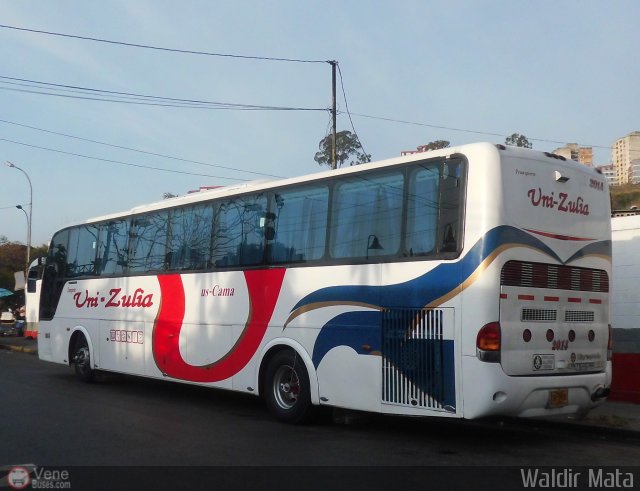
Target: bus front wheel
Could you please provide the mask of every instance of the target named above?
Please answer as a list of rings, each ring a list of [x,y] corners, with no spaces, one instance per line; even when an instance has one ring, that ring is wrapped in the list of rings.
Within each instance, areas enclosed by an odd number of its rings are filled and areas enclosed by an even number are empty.
[[[74,364],[76,376],[80,380],[84,382],[93,382],[95,372],[91,367],[90,352],[87,340],[84,335],[79,335],[75,342],[73,351],[72,360]]]
[[[266,369],[263,387],[265,392],[265,401],[270,412],[280,421],[291,424],[300,424],[308,420],[311,405],[309,376],[304,362],[294,350],[285,350],[278,353],[269,361]]]

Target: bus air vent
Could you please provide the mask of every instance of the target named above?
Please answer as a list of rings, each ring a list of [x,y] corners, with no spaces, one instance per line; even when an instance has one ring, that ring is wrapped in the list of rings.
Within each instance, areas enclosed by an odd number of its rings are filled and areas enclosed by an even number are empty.
[[[449,361],[452,350],[453,343],[444,339],[445,309],[385,309],[382,314],[382,368],[383,372],[382,393],[382,402],[392,404],[418,408],[443,410],[446,404],[453,406],[455,402],[453,373]]]
[[[604,292],[609,292],[609,279],[606,271],[596,269],[522,261],[508,261],[501,270],[501,286],[508,286],[540,288],[579,291]]]
[[[594,322],[595,318],[594,311],[573,311],[569,310],[565,312],[565,322],[582,323],[589,323]]]
[[[551,322],[556,321],[557,317],[557,311],[550,309],[540,309],[524,308],[521,312],[521,322]]]

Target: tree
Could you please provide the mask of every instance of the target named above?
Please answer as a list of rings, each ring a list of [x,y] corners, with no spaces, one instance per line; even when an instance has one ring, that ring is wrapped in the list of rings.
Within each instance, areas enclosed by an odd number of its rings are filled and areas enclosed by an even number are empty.
[[[26,246],[17,242],[10,242],[4,236],[0,236],[0,288],[4,288],[13,291],[15,284],[14,277],[14,273],[20,271],[24,271],[26,258]],[[44,245],[31,248],[31,259],[41,256],[45,256],[47,252],[48,246]]]
[[[422,151],[428,151],[440,149],[447,148],[451,145],[449,141],[441,140],[437,140],[429,143],[418,148]]]
[[[14,285],[14,272],[24,271],[25,267],[26,253],[26,246],[15,242],[5,242],[0,247],[0,288],[4,288],[13,291]]]
[[[505,143],[507,145],[528,148],[532,148],[532,144],[529,141],[526,136],[517,133],[513,133],[512,135],[506,138]]]
[[[337,167],[342,167],[348,161],[349,166],[365,163],[370,161],[371,155],[364,153],[357,136],[349,131],[344,130],[336,133],[336,155]],[[315,153],[314,160],[320,165],[332,166],[332,135],[328,135],[319,142],[319,151]]]

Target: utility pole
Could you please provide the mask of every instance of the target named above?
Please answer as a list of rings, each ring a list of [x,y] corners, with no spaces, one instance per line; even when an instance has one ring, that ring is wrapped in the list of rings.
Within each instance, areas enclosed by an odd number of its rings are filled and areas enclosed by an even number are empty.
[[[334,60],[328,62],[332,67],[332,148],[331,155],[332,169],[337,169],[337,152],[336,129],[337,112],[336,103],[336,69],[338,62]]]

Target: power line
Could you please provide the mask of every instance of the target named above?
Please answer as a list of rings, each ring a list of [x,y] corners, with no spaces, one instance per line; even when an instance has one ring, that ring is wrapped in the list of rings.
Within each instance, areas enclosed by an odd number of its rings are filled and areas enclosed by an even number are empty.
[[[0,89],[62,97],[134,104],[170,107],[182,107],[212,109],[241,110],[264,110],[287,111],[327,111],[327,108],[314,108],[256,105],[212,101],[176,98],[128,92],[113,91],[88,87],[70,85],[4,76],[0,76],[0,84],[15,85],[39,90],[18,89],[0,86]],[[81,94],[84,96],[78,96],[46,92],[42,90]],[[116,96],[119,99],[106,98]]]
[[[368,162],[370,159],[362,144],[360,139],[355,129],[351,115],[349,110],[348,103],[344,86],[342,73],[341,72],[340,65],[336,63],[338,70],[343,96],[345,103],[345,109],[352,127],[354,135],[355,135],[359,145],[364,154]]]
[[[56,135],[106,146],[135,152],[153,156],[165,158],[200,165],[245,173],[267,177],[284,178],[281,176],[226,166],[187,159],[138,149],[109,143],[68,134],[36,127],[7,120],[0,119],[0,123],[8,124]]]
[[[108,44],[186,54],[254,60],[302,63],[333,63],[329,60],[303,59],[232,54],[180,49],[105,39],[101,38],[26,28],[15,26],[0,24],[0,28],[46,35],[104,43]],[[445,130],[492,136],[506,137],[510,135],[497,133],[444,126],[396,119],[349,112],[345,95],[346,112],[351,120],[351,115],[367,118],[399,123],[415,125]],[[250,109],[259,108],[265,110],[327,110],[316,108],[277,108],[266,106],[254,106]],[[565,145],[565,141],[526,137],[530,140]],[[593,148],[611,149],[611,146],[597,145],[587,145]],[[157,104],[145,103],[149,105],[171,106],[169,104]],[[105,99],[93,99],[105,101],[126,103],[124,101],[109,101]],[[58,95],[39,92],[34,92],[46,95]],[[236,105],[235,109],[239,109],[243,105]],[[356,132],[352,121],[351,121],[352,129]],[[6,90],[10,89],[0,87],[0,89]],[[340,73],[342,86],[342,74]],[[344,96],[344,85],[342,88]],[[128,102],[134,104],[137,102]]]
[[[64,90],[68,92],[79,92],[83,90],[97,93],[100,97],[75,96],[37,91],[14,89],[0,86],[0,90],[6,90],[62,97],[109,102],[167,107],[178,107],[202,109],[233,110],[264,110],[287,111],[328,111],[328,108],[314,108],[275,106],[266,106],[173,98],[125,92],[110,91],[86,87],[58,84],[10,77],[0,76],[0,83],[40,88],[36,86],[3,81],[2,79],[23,81],[29,83],[44,85],[47,90]],[[361,150],[366,154],[364,149],[355,129],[351,116],[357,116],[376,120],[427,127],[488,136],[506,137],[511,136],[506,134],[446,126],[357,113],[349,112],[341,71],[338,65],[346,111],[338,111],[339,114],[347,114]],[[528,140],[565,145],[567,141],[554,140],[531,137],[527,137]],[[112,94],[134,100],[107,99],[100,93]],[[582,144],[590,147],[610,150],[612,146],[588,144]],[[144,102],[148,100],[155,101],[176,101],[176,103]],[[153,155],[174,158],[157,154],[149,153]],[[265,174],[270,177],[279,177],[274,175]],[[68,90],[59,88],[60,87],[70,88]],[[184,160],[188,162],[199,163],[194,161]],[[243,170],[230,168],[234,170]]]
[[[240,181],[248,181],[248,179],[235,178],[188,172],[151,166],[104,158],[92,156],[70,152],[26,143],[8,139],[0,138],[0,141],[3,141],[19,145],[53,152],[63,154],[84,158],[133,167],[178,174],[229,180]]]
[[[190,104],[170,103],[159,103],[120,99],[113,99],[102,97],[78,96],[49,92],[45,92],[41,90],[33,90],[19,89],[4,87],[0,87],[0,90],[4,90],[11,91],[66,98],[85,100],[89,100],[139,105],[163,107],[189,108],[196,109],[219,110],[250,110],[273,111],[326,111],[326,109],[320,108],[272,107],[257,107],[243,107],[240,105],[234,107],[214,106]]]
[[[329,63],[325,60],[301,59],[275,57],[271,57],[231,54],[189,50],[163,47],[111,40],[93,37],[39,30],[7,25],[0,25],[0,28],[10,29],[14,30],[67,38],[77,39],[131,47],[186,54],[243,59],[267,61],[292,62],[295,63]]]
[[[13,77],[0,76],[0,84],[11,84],[39,88],[43,86],[48,90],[85,93],[85,91],[99,95],[108,94],[129,99],[137,99],[137,101],[72,96],[61,94],[7,88],[0,86],[0,90],[11,90],[63,97],[124,103],[174,107],[180,107],[214,109],[259,110],[308,111],[328,111],[328,108],[311,108],[253,105],[189,99],[184,99],[127,92],[112,91],[101,89],[40,81]],[[446,126],[350,112],[348,106],[341,70],[338,65],[343,96],[345,101],[346,111],[338,111],[338,113],[348,115],[353,130],[362,151],[366,154],[353,124],[352,115],[376,120],[434,128],[489,136],[508,137],[509,135],[499,133],[452,127]],[[215,167],[273,177],[280,177],[275,175],[259,173],[183,159],[105,143],[92,140],[84,139],[94,143],[102,144],[162,157]],[[527,137],[530,140],[565,145],[566,141]],[[612,146],[585,144],[590,147],[610,150]],[[59,134],[72,138],[83,139],[71,135]],[[143,102],[148,100],[164,102],[163,103]],[[23,125],[23,126],[42,131],[49,131]],[[2,121],[11,124],[20,124],[7,121]],[[172,103],[164,103],[165,100]]]
[[[390,122],[414,125],[447,130],[456,131],[479,134],[493,136],[501,136],[499,137],[509,136],[498,133],[494,133],[449,127],[444,126],[425,123],[403,120],[386,117],[374,116],[365,114],[357,113],[351,113],[352,115],[370,119],[386,121]]]
[[[403,120],[385,117],[376,116],[359,113],[351,113],[352,115],[370,119],[413,125],[445,130],[477,134],[489,136],[506,137],[511,136],[505,134],[459,128],[430,124],[419,122]],[[538,141],[547,143],[551,143],[563,145],[567,145],[567,141],[562,141],[547,139],[526,137],[529,140]],[[585,144],[581,145],[594,148],[611,149],[612,146]]]
[[[130,101],[118,99],[113,99],[96,97],[82,96],[77,96],[55,93],[33,90],[17,89],[4,87],[0,87],[0,90],[4,90],[18,92],[66,98],[72,99],[87,100],[127,104],[162,107],[191,108],[196,109],[206,109],[213,110],[232,109],[230,108],[200,106],[181,104],[157,103],[137,101]],[[237,110],[242,110],[242,108],[233,108]]]

